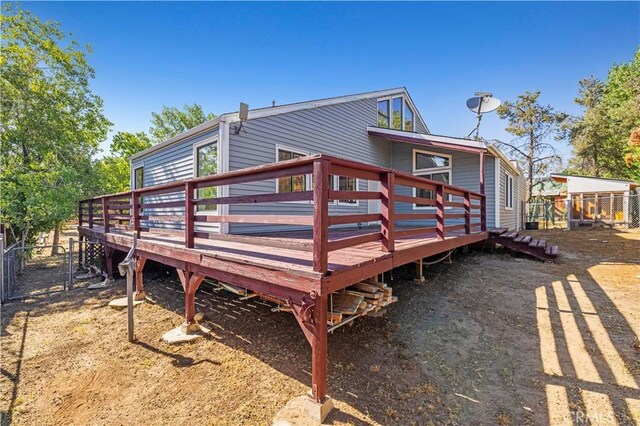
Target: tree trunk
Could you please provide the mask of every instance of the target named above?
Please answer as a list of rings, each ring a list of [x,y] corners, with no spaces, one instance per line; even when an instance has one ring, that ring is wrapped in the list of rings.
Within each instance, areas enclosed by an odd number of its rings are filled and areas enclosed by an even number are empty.
[[[23,231],[21,237],[20,245],[21,249],[20,263],[18,269],[19,272],[22,272],[24,268],[25,258],[25,250],[24,250],[29,232],[30,228],[28,224]]]
[[[61,222],[57,222],[55,226],[51,251],[51,255],[53,256],[58,254],[59,252],[58,248],[60,237],[61,232],[62,224]]]

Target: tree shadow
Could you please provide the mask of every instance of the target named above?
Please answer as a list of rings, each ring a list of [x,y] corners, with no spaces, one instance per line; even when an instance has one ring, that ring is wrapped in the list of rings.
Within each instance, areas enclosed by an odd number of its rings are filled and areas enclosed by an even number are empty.
[[[640,363],[634,344],[636,333],[631,325],[629,316],[622,313],[617,305],[590,270],[594,266],[610,263],[622,265],[636,265],[640,263],[631,254],[640,252],[640,240],[630,241],[614,230],[592,233],[587,230],[579,230],[573,236],[595,241],[590,248],[562,248],[580,256],[565,260],[575,266],[568,268],[571,273],[560,276],[538,288],[544,293],[542,307],[539,302],[536,308],[539,315],[547,316],[548,326],[553,333],[539,333],[541,367],[545,374],[548,421],[570,421],[575,423],[610,424],[632,424],[639,421],[640,409]],[[596,252],[599,247],[598,242],[606,244],[606,251]],[[540,330],[541,321],[539,316],[537,322]],[[626,297],[634,297],[632,292]]]
[[[3,425],[9,425],[12,423],[12,419],[18,396],[18,390],[21,378],[21,374],[24,350],[25,346],[30,315],[28,310],[25,315],[22,327],[22,333],[20,346],[17,357],[15,369],[15,372],[11,373],[4,368],[0,369],[0,373],[8,380],[12,383],[10,401],[6,411],[3,411],[0,416]]]

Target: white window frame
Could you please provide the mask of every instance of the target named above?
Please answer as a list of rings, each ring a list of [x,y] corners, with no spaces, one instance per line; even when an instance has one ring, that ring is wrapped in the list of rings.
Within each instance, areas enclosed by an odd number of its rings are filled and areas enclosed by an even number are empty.
[[[333,202],[339,206],[343,206],[358,207],[361,200],[356,199],[354,203],[350,203],[344,200],[336,200]],[[339,179],[341,176],[335,175],[333,177],[333,187],[335,191],[339,191]],[[360,186],[360,182],[359,178],[353,178],[355,181],[355,191],[359,191]],[[341,177],[348,178],[352,178],[348,176],[343,176]]]
[[[413,113],[412,122],[412,128],[409,132],[415,132],[416,116],[416,109],[412,102],[403,94],[397,94],[378,98],[377,97],[376,104],[376,127],[377,125],[378,102],[385,101],[389,101],[389,125],[388,129],[392,130],[409,131],[404,129],[404,117],[405,105],[409,106]],[[401,129],[396,129],[392,127],[393,99],[402,98],[401,109]]]
[[[310,153],[303,150],[297,149],[282,145],[276,144],[275,147],[275,163],[280,162],[279,157],[279,151],[287,151],[305,156],[311,155]],[[312,180],[310,174],[305,174],[305,182],[306,190],[312,190]],[[281,201],[278,203],[297,204],[312,204],[314,201]],[[280,193],[279,188],[278,182],[278,178],[274,179],[275,190],[275,194]]]
[[[422,175],[446,172],[449,172],[449,180],[448,185],[451,185],[453,178],[453,163],[452,155],[416,149],[412,149],[412,167],[413,175],[421,177]],[[449,162],[448,166],[423,169],[416,169],[416,154],[423,154],[437,156],[445,158],[448,158]],[[419,206],[414,203],[413,206],[413,210],[435,210],[436,206]],[[417,198],[417,188],[413,187],[413,196]],[[448,209],[452,207],[444,207]]]
[[[505,199],[504,206],[505,210],[513,210],[514,196],[514,192],[513,188],[514,178],[512,175],[505,171]]]
[[[139,189],[141,189],[140,188],[136,188],[136,171],[140,169],[142,169],[143,179],[142,186],[141,188],[144,188],[144,167],[145,169],[144,163],[132,169],[131,182],[131,188],[132,190]]]
[[[217,168],[218,172],[215,174],[220,173],[221,167],[220,143],[217,135],[212,137],[205,139],[192,145],[192,170],[193,168],[192,175],[195,179],[198,177],[197,172],[198,153],[198,149],[204,146],[216,143],[217,155]],[[198,211],[198,208],[195,209],[195,215],[213,215],[211,214],[220,215],[220,205],[216,205],[216,210],[204,210]],[[217,187],[219,188],[218,197],[221,197],[220,193],[221,187]]]

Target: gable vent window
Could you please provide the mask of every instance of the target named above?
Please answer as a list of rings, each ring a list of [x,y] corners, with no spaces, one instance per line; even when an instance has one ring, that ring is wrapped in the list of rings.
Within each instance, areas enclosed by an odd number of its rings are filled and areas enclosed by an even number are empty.
[[[378,127],[399,130],[410,131],[414,131],[414,111],[407,101],[403,96],[387,98],[378,100],[377,107]]]

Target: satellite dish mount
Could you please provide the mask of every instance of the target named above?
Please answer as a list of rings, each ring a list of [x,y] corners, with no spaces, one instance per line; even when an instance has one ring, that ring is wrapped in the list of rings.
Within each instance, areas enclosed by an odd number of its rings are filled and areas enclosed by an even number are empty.
[[[493,97],[492,93],[488,92],[476,92],[474,97],[468,99],[466,104],[470,111],[476,113],[477,123],[473,130],[467,135],[468,139],[475,131],[475,135],[474,139],[479,139],[479,130],[483,114],[494,111],[500,106],[501,102],[499,99]]]
[[[246,132],[247,131],[243,129],[243,124],[248,118],[248,111],[249,107],[248,104],[241,102],[239,108],[239,114],[240,124],[234,126],[234,133],[235,135],[239,135],[242,130],[245,134]]]

